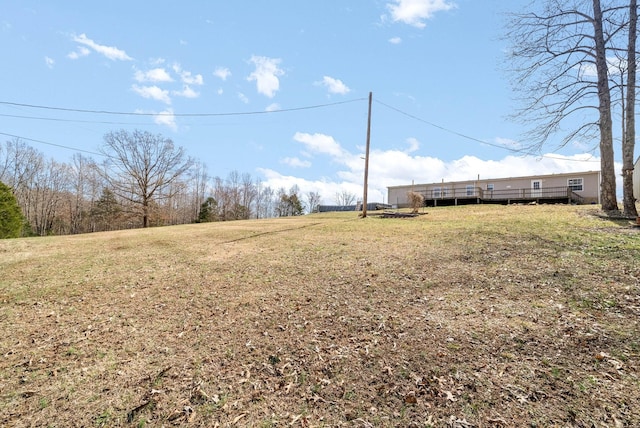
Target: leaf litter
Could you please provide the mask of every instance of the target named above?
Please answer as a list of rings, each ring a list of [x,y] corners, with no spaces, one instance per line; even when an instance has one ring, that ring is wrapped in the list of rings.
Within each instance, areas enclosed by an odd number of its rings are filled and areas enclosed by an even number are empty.
[[[640,235],[622,222],[595,216],[592,208],[559,206],[481,206],[432,209],[430,215],[407,219],[354,218],[352,214],[317,215],[297,218],[195,225],[77,236],[0,242],[2,252],[13,256],[1,262],[0,311],[0,426],[354,426],[506,427],[511,426],[640,426],[638,363],[640,348]]]

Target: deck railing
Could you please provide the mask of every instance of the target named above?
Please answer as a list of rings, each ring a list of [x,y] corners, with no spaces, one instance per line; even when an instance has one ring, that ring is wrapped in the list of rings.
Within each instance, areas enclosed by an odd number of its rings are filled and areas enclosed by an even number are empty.
[[[565,199],[570,202],[579,203],[583,203],[583,198],[569,187],[564,186],[562,187],[553,187],[536,189],[528,188],[489,190],[478,187],[448,188],[444,187],[438,190],[421,191],[427,201],[447,200],[458,199],[476,199],[480,202],[485,201],[493,201],[498,202],[502,201],[535,200],[560,200]]]

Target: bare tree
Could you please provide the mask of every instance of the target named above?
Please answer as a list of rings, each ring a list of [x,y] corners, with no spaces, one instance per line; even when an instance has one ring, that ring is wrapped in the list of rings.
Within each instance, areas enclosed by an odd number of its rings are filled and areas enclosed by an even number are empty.
[[[52,159],[38,168],[31,191],[31,196],[29,202],[31,209],[31,216],[30,220],[35,232],[39,235],[43,236],[51,234],[61,234],[66,232],[64,226],[60,221],[59,212],[65,191],[68,187],[69,179],[67,165],[59,163]]]
[[[136,130],[130,133],[124,130],[108,133],[105,137],[101,151],[107,158],[101,170],[104,178],[108,183],[113,192],[141,209],[142,227],[148,227],[149,223],[150,207],[160,199],[172,197],[174,191],[182,189],[174,186],[193,164],[193,160],[187,157],[182,147],[176,148],[172,140],[146,132]]]
[[[597,76],[597,83],[599,119],[598,123],[600,135],[601,174],[602,178],[601,187],[601,197],[602,209],[606,211],[618,210],[616,191],[613,143],[613,130],[611,112],[611,97],[609,85],[606,43],[603,22],[603,14],[599,0],[593,0],[593,19],[595,54],[595,61]]]
[[[552,134],[560,131],[570,117],[580,122],[564,135],[561,146],[577,138],[589,138],[598,137],[601,161],[601,201],[603,210],[610,211],[617,210],[616,188],[613,149],[613,133],[611,113],[611,97],[608,72],[607,53],[618,40],[615,35],[622,29],[614,23],[622,8],[613,5],[602,8],[599,0],[548,0],[541,2],[542,10],[512,15],[507,36],[512,42],[511,59],[515,75],[514,88],[522,95],[520,99],[524,106],[516,115],[532,127],[528,136],[531,150],[540,150]],[[588,114],[591,109],[598,114]]]
[[[207,168],[204,163],[197,162],[192,169],[191,178],[192,195],[191,204],[193,219],[199,218],[200,213],[200,209],[206,198],[206,195],[209,179]]]
[[[256,218],[267,218],[276,216],[275,207],[277,204],[275,193],[271,187],[267,186],[266,187],[259,183],[258,188],[258,195],[256,199]]]
[[[337,205],[345,206],[352,205],[355,203],[356,199],[356,195],[345,190],[340,191],[342,192],[337,192],[335,196],[335,200]]]
[[[319,205],[321,201],[321,196],[319,192],[315,191],[309,191],[307,194],[307,200],[308,212],[311,213],[315,212],[318,208]]]
[[[68,209],[69,233],[74,234],[88,231],[88,228],[85,222],[90,211],[90,206],[92,202],[97,196],[96,190],[91,184],[95,181],[92,176],[96,169],[95,164],[91,159],[87,158],[77,152],[72,158],[72,163],[69,167],[69,194],[66,202]]]
[[[0,181],[2,181],[12,189],[19,203],[28,222],[32,221],[33,206],[30,202],[33,196],[34,181],[39,169],[43,167],[44,162],[44,155],[17,138],[13,140],[5,142],[3,149],[0,152],[1,157],[0,162]]]
[[[255,189],[255,193],[254,210],[255,218],[257,219],[261,218],[264,210],[265,204],[265,198],[263,185],[261,179],[257,179],[254,185]]]
[[[623,164],[622,168],[623,176],[623,208],[626,215],[637,218],[638,214],[636,207],[636,198],[633,192],[634,154],[636,133],[635,128],[636,73],[637,66],[636,59],[637,19],[637,0],[630,0],[629,11],[628,45],[627,54],[627,93],[624,111],[624,124],[622,144],[622,156]]]
[[[213,182],[213,197],[217,202],[217,208],[218,212],[216,213],[217,217],[222,221],[228,220],[227,215],[227,211],[230,205],[229,196],[223,179],[219,177],[214,177]]]
[[[250,219],[252,211],[252,207],[257,196],[257,192],[256,187],[250,174],[244,173],[241,178],[241,198],[240,198],[242,206],[246,209],[243,218],[244,219]]]
[[[226,190],[229,203],[227,207],[227,215],[229,220],[235,220],[240,219],[244,211],[241,207],[241,174],[236,170],[229,172],[229,173],[225,182]]]

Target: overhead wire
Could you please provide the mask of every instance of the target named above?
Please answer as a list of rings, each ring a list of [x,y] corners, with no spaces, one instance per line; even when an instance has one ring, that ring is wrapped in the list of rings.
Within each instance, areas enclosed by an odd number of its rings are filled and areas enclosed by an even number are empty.
[[[106,156],[100,153],[86,150],[54,143],[49,142],[41,140],[25,137],[7,133],[1,132],[0,131],[0,135],[8,136],[9,137],[24,140],[62,148],[76,151],[84,153],[96,155],[101,156]]]
[[[461,133],[436,124],[392,106],[374,98],[374,102],[409,118],[423,123],[446,132],[463,138],[472,141],[515,153],[532,156],[533,154],[527,151],[508,147],[508,146],[492,143]],[[539,157],[543,158],[556,159],[565,161],[586,162],[597,162],[597,160],[586,160],[574,159],[563,157],[562,158],[549,155],[540,155]]]
[[[406,112],[383,102],[378,100],[374,99],[375,102],[391,110],[415,120],[460,137],[476,142],[502,149],[514,152],[519,152],[519,150],[515,149],[502,145],[486,142],[486,141],[457,132],[431,122]]]
[[[330,107],[367,100],[367,98],[357,98],[349,100],[291,108],[258,111],[240,112],[200,113],[170,113],[164,112],[156,113],[115,111],[82,109],[50,106],[4,101],[0,101],[0,105],[56,111],[125,116],[144,116],[201,117],[244,116],[291,112]],[[533,155],[527,151],[485,141],[439,125],[414,115],[374,98],[376,103],[411,119],[471,141],[519,154]],[[98,121],[14,115],[0,114],[0,117],[7,117],[50,121],[123,125],[142,125],[134,123],[126,122]],[[29,138],[0,132],[3,135],[67,149],[98,155],[102,154],[85,150]],[[548,155],[539,155],[543,158],[560,159],[564,161],[589,162],[595,162],[598,160],[582,160],[566,158],[560,158]]]
[[[368,98],[358,98],[349,100],[291,108],[243,112],[202,113],[175,113],[161,112],[157,113],[141,112],[125,112],[119,111],[97,110],[69,108],[20,103],[4,101],[0,101],[1,105],[59,111],[82,113],[114,115],[143,116],[197,117],[235,116],[259,115],[298,111],[336,106],[365,100]]]
[[[0,114],[0,117],[5,117],[23,119],[28,119],[59,122],[81,123],[98,124],[121,125],[147,125],[149,124],[143,123],[120,122],[106,121],[97,121],[74,119],[51,118],[49,117],[39,117],[18,115]]]
[[[127,116],[148,116],[195,117],[243,116],[290,112],[330,107],[362,101],[366,100],[366,98],[358,98],[349,100],[284,109],[277,109],[260,111],[240,112],[206,113],[155,113],[133,112],[82,109],[50,106],[22,103],[4,101],[0,101],[0,105],[4,105],[16,107],[68,112],[112,115]],[[7,117],[51,121],[85,123],[109,124],[126,125],[138,125],[134,123],[124,122],[98,121],[26,116],[16,115],[0,114],[0,117]],[[47,145],[100,156],[106,156],[104,154],[45,141],[12,134],[0,132],[0,135],[16,138]]]

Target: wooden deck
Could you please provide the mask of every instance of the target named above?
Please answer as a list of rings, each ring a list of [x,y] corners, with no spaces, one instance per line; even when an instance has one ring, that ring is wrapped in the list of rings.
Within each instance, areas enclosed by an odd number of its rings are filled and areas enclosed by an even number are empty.
[[[485,190],[480,188],[468,189],[448,189],[435,195],[431,192],[421,192],[425,199],[425,206],[444,206],[478,204],[502,204],[525,203],[554,204],[552,203],[580,204],[584,203],[583,198],[568,187],[550,187],[552,188],[533,189],[529,188],[497,190]]]

